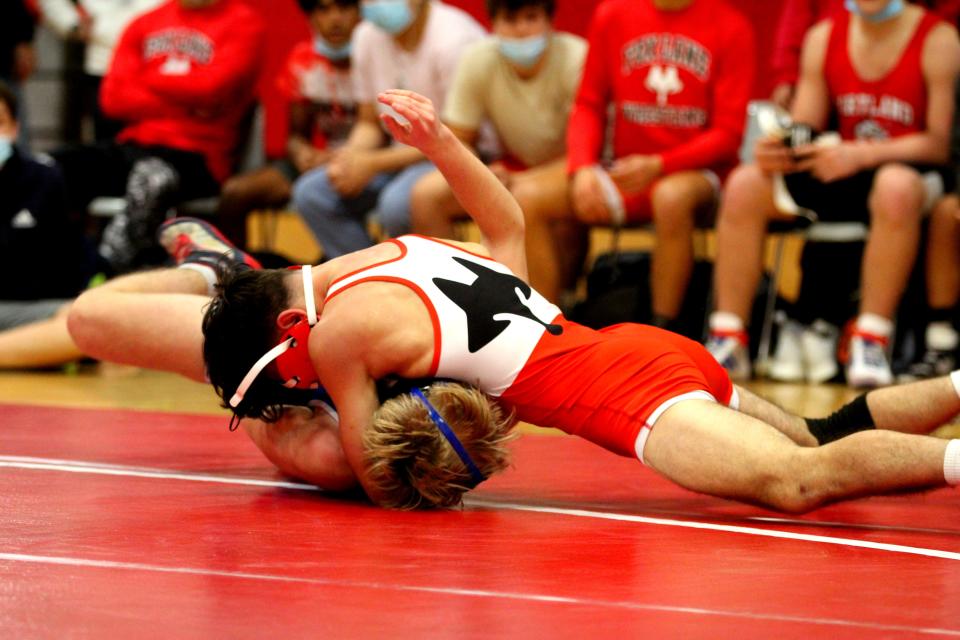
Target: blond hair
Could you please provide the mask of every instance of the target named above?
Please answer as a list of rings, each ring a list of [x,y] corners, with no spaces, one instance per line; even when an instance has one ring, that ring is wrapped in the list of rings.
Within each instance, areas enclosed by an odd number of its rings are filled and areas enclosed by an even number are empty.
[[[398,509],[413,509],[427,507],[452,507],[461,503],[463,494],[475,485],[468,469],[433,421],[423,402],[407,393],[383,403],[374,416],[373,424],[365,433],[363,439],[366,472],[373,499],[381,506]],[[512,414],[506,414],[496,402],[475,388],[453,383],[433,384],[425,395],[449,425],[485,478],[505,469],[509,463],[509,451],[505,444],[515,436],[510,432],[516,421]]]

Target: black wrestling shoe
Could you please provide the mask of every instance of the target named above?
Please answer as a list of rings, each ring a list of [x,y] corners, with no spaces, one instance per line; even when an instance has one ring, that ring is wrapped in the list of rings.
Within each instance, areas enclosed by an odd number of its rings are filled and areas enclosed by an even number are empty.
[[[956,351],[942,351],[928,348],[920,361],[912,363],[906,371],[898,375],[898,382],[908,382],[933,378],[947,375],[957,368]]]

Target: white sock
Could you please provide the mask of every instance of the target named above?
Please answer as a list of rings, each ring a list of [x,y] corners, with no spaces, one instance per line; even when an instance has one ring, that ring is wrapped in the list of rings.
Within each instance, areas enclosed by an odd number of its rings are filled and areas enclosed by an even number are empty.
[[[960,439],[953,439],[948,442],[944,460],[944,477],[947,484],[957,486],[960,482]]]
[[[952,351],[956,349],[960,341],[960,337],[957,332],[949,321],[942,321],[940,322],[933,322],[928,325],[925,332],[925,340],[927,348],[942,351]]]
[[[217,283],[217,278],[216,273],[212,267],[201,263],[183,263],[176,268],[192,270],[202,275],[207,283],[207,294],[213,296],[215,292],[215,288]]]
[[[871,313],[863,313],[858,316],[856,323],[856,330],[868,334],[882,338],[889,338],[893,331],[893,323],[890,319]]]
[[[711,330],[726,332],[740,332],[745,330],[743,321],[734,313],[722,311],[716,311],[710,314],[709,321],[709,326]]]
[[[956,393],[960,397],[960,370],[956,370],[950,373],[950,379]]]

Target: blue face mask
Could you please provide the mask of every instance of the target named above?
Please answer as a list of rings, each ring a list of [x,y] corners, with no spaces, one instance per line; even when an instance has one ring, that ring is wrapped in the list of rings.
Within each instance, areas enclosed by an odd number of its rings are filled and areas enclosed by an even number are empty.
[[[392,35],[396,35],[407,29],[413,21],[414,17],[407,0],[377,0],[361,3],[361,16],[366,20]]]
[[[0,168],[3,167],[12,155],[13,151],[13,143],[11,139],[4,137],[0,137]]]
[[[336,47],[330,44],[323,37],[316,36],[313,41],[314,49],[318,54],[333,62],[344,61],[350,57],[352,50],[352,43],[349,41],[343,45]]]
[[[546,33],[537,36],[532,36],[525,38],[498,38],[500,53],[511,62],[522,68],[528,68],[534,66],[540,59],[548,46],[548,37]]]
[[[882,10],[876,13],[870,14],[863,13],[855,0],[845,0],[845,8],[852,14],[861,17],[870,22],[879,23],[895,17],[901,14],[905,8],[905,4],[904,0],[890,0]]]

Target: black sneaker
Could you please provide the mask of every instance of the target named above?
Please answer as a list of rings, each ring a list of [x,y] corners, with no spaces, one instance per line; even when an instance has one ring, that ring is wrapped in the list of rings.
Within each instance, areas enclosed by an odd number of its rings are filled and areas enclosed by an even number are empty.
[[[911,364],[907,370],[898,376],[898,382],[907,382],[933,378],[947,375],[957,368],[956,351],[942,351],[928,348],[921,360]]]

